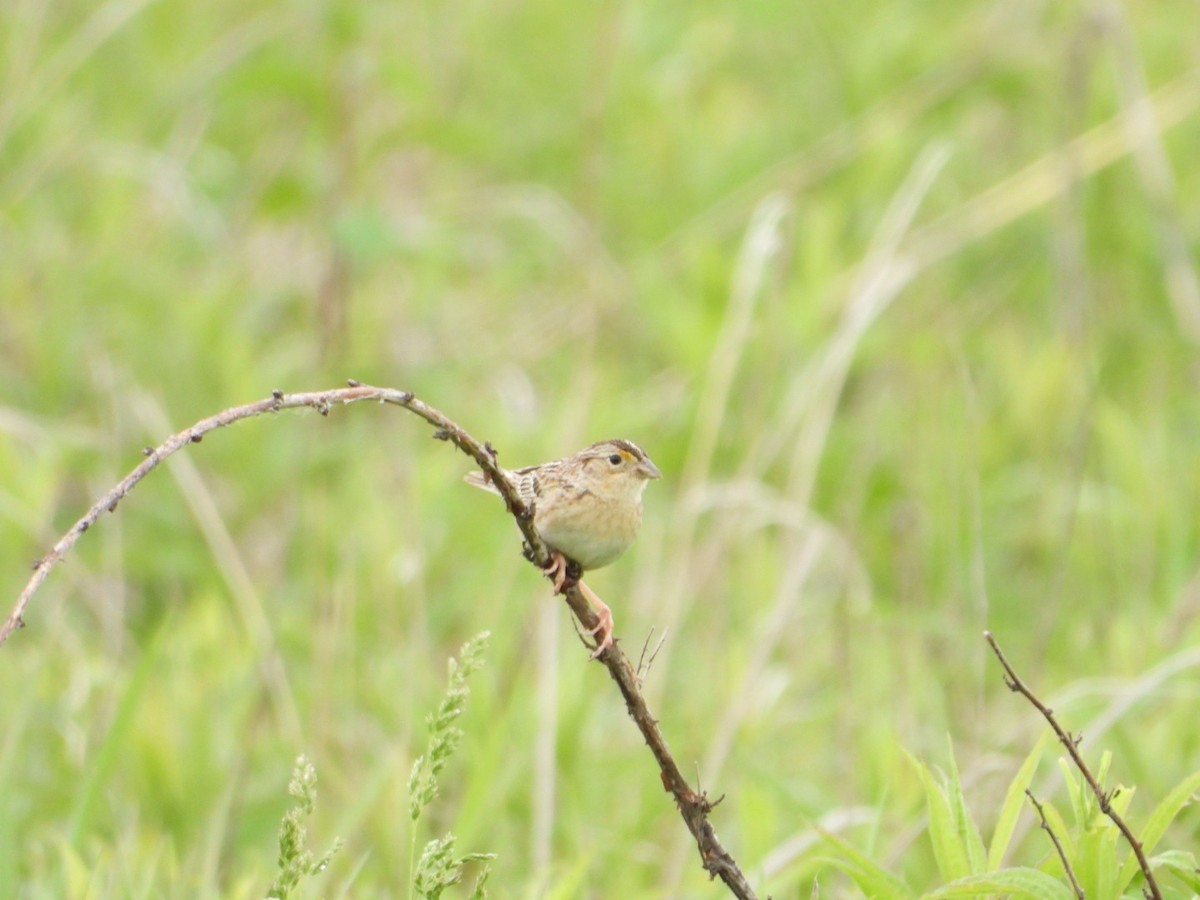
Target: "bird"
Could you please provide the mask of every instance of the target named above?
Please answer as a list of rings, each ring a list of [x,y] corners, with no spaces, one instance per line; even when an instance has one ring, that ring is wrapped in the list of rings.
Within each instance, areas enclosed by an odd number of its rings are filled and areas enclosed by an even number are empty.
[[[612,645],[614,620],[611,609],[580,580],[584,572],[608,566],[622,555],[636,539],[642,520],[644,490],[650,481],[662,478],[661,471],[638,445],[624,438],[595,442],[572,456],[515,470],[503,470],[524,503],[532,509],[533,523],[551,555],[544,572],[552,581],[556,593],[562,593],[575,583],[597,611],[600,623],[588,632],[596,639],[592,660]],[[473,472],[465,476],[466,483],[499,494],[487,473]]]

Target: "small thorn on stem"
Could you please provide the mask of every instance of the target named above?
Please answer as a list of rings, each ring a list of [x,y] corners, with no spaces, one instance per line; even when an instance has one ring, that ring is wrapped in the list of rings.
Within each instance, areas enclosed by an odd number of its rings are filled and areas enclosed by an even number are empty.
[[[347,381],[347,385],[352,388],[361,386],[361,382],[350,377]]]

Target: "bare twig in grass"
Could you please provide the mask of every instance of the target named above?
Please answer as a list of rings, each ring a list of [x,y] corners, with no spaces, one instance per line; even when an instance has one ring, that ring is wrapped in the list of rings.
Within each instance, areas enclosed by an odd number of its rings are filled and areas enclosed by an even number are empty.
[[[636,669],[637,685],[641,687],[666,639],[667,633],[665,630],[651,652],[650,648],[650,642],[654,635],[654,627],[652,626],[646,636]]]
[[[148,447],[143,450],[144,460],[94,504],[59,540],[48,554],[36,562],[33,574],[8,617],[0,627],[0,644],[4,643],[13,631],[24,626],[22,616],[29,601],[53,568],[104,512],[114,512],[126,495],[163,461],[191,443],[198,443],[211,431],[242,420],[285,409],[310,407],[326,416],[333,405],[371,400],[404,406],[442,428],[440,421],[424,414],[424,410],[444,419],[440,413],[427,407],[408,392],[368,387],[353,382],[350,387],[331,391],[287,394],[276,390],[269,399],[225,410],[202,420],[170,437],[157,447]],[[487,472],[487,465],[495,466],[481,451],[483,457],[476,460]]]
[[[1156,900],[1161,900],[1162,896],[1140,840],[1134,834],[1123,818],[1111,805],[1112,794],[1104,791],[1078,750],[1079,738],[1064,730],[1055,717],[1052,709],[1046,706],[1017,675],[990,631],[985,631],[984,636],[1006,672],[1005,682],[1009,689],[1024,696],[1044,717],[1086,781],[1097,800],[1100,809],[1116,826],[1133,850],[1146,881],[1146,894]]]
[[[350,387],[326,391],[288,394],[276,390],[269,399],[221,411],[168,438],[160,446],[144,450],[145,460],[102,497],[81,517],[39,562],[6,621],[0,627],[0,644],[25,623],[22,618],[29,601],[53,568],[105,511],[113,512],[124,497],[165,459],[216,429],[268,413],[307,406],[326,416],[334,405],[371,401],[403,407],[435,426],[434,438],[451,442],[471,458],[493,482],[522,533],[530,561],[543,569],[549,558],[548,550],[533,525],[533,510],[524,503],[498,463],[492,445],[478,441],[440,411],[417,399],[411,392],[363,385],[351,380]],[[733,857],[720,842],[707,816],[716,804],[702,791],[693,791],[667,747],[664,737],[641,692],[636,672],[616,643],[599,655],[626,702],[628,713],[642,734],[659,767],[663,786],[674,798],[684,823],[695,839],[703,866],[712,878],[720,877],[734,896],[748,900],[756,896]],[[585,629],[595,629],[600,621],[577,586],[566,591],[565,600]]]
[[[1073,890],[1079,900],[1085,900],[1085,893],[1078,881],[1068,860],[1061,842],[1046,819],[1043,806],[1028,788],[1024,792],[1037,812],[1041,822],[1041,828],[1047,832],[1054,847]]]

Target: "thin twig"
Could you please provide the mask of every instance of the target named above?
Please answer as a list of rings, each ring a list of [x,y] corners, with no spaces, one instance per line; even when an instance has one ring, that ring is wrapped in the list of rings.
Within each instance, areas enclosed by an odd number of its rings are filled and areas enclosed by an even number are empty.
[[[650,649],[650,642],[654,635],[655,629],[652,625],[644,642],[636,669],[638,687],[641,688],[653,664],[667,637],[667,629],[660,636],[652,651]]]
[[[172,436],[157,447],[143,450],[146,459],[94,504],[35,566],[34,572],[5,622],[0,627],[0,645],[24,624],[23,617],[29,601],[58,562],[105,511],[114,512],[121,500],[165,459],[191,443],[197,443],[209,432],[242,420],[285,409],[310,407],[326,416],[333,405],[372,401],[403,407],[435,426],[434,438],[449,441],[473,459],[497,489],[523,535],[530,561],[544,569],[550,554],[533,524],[533,510],[520,499],[518,492],[496,460],[496,453],[489,443],[481,443],[437,409],[416,398],[411,392],[365,385],[350,380],[348,388],[317,392],[287,394],[276,390],[269,399],[224,410]],[[599,655],[625,699],[627,709],[658,763],[663,786],[672,794],[685,824],[695,839],[703,865],[713,879],[719,876],[736,898],[753,900],[756,896],[734,859],[720,842],[707,816],[715,805],[704,792],[693,791],[682,774],[643,698],[635,671],[616,642]],[[564,597],[584,629],[595,629],[600,621],[577,586],[571,586]]]
[[[1069,862],[1061,842],[1047,821],[1042,804],[1038,801],[1032,791],[1026,788],[1025,793],[1037,812],[1041,822],[1041,828],[1047,832],[1054,846],[1058,856],[1074,892],[1079,900],[1085,900],[1085,893],[1078,881]]]
[[[1006,672],[1005,682],[1009,689],[1024,696],[1046,719],[1096,797],[1100,809],[1117,827],[1133,850],[1146,881],[1149,896],[1157,900],[1162,900],[1162,895],[1140,841],[1117,811],[1111,805],[1112,794],[1104,791],[1083,758],[1078,748],[1079,740],[1061,727],[1054,715],[1053,710],[1046,706],[1017,675],[990,631],[985,631],[984,636]]]

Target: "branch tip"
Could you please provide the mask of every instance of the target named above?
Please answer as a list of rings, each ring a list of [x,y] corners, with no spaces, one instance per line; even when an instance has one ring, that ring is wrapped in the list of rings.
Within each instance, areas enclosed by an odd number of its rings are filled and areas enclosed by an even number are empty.
[[[1065,873],[1078,900],[1086,900],[1085,893],[1077,879],[1061,843],[1051,827],[1045,815],[1044,808],[1030,789],[1026,788],[1024,792],[1036,810],[1040,820],[1040,827],[1048,834],[1058,856]]]
[[[1153,900],[1162,900],[1162,895],[1141,843],[1119,813],[1112,808],[1110,801],[1120,790],[1119,786],[1110,792],[1105,792],[1085,761],[1079,749],[1082,735],[1074,736],[1062,727],[1052,711],[1018,676],[991,633],[985,631],[985,637],[1005,671],[1005,683],[1012,691],[1020,693],[1045,719],[1070,756],[1075,767],[1088,785],[1099,806],[1100,811],[1112,821],[1131,848],[1145,879],[1149,897]]]

